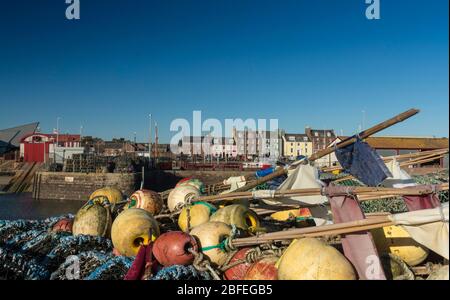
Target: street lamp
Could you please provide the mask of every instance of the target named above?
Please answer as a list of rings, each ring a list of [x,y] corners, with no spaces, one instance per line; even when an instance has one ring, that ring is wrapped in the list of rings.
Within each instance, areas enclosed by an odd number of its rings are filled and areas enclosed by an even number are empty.
[[[152,114],[149,114],[149,161],[151,167],[151,152],[152,136]]]
[[[61,118],[62,117],[57,117],[57,135],[56,144],[58,147],[59,139],[59,121]]]

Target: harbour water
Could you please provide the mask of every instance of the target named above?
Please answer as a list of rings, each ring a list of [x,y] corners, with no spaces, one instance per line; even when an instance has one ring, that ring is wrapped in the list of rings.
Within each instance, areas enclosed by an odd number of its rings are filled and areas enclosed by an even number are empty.
[[[53,216],[56,216],[69,213],[75,214],[84,203],[83,201],[63,200],[37,200],[33,199],[31,193],[23,193],[21,194],[0,194],[0,220],[29,219],[42,219]]]

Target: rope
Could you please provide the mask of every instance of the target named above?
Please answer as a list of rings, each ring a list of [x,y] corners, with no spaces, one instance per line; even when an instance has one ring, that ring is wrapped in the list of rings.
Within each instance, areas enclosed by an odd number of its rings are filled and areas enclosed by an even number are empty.
[[[400,275],[396,277],[392,278],[395,280],[415,280],[415,278],[414,274],[409,268],[407,265],[401,258],[394,254],[390,253],[388,254],[389,258],[393,260],[395,262],[401,267],[402,271],[402,275]]]
[[[236,248],[233,244],[232,241],[235,237],[237,233],[237,229],[236,225],[232,224],[231,225],[232,229],[230,235],[221,242],[219,244],[205,247],[202,247],[201,250],[202,252],[214,249],[219,249],[222,251],[226,252],[230,252],[236,250]]]
[[[214,280],[221,280],[220,276],[217,273],[211,266],[209,261],[205,258],[203,253],[195,251],[194,249],[190,248],[187,250],[194,255],[194,260],[193,264],[192,264],[195,269],[201,272],[209,271],[212,276]]]
[[[230,263],[230,262],[232,258],[235,254],[229,256],[229,257],[226,262],[221,268],[220,270],[223,272],[234,267],[243,263],[251,264],[256,262],[264,258],[276,256],[277,257],[281,257],[282,253],[283,253],[284,249],[278,248],[263,250],[259,247],[255,248],[253,248],[248,250],[246,253],[245,258],[237,260],[232,263]]]

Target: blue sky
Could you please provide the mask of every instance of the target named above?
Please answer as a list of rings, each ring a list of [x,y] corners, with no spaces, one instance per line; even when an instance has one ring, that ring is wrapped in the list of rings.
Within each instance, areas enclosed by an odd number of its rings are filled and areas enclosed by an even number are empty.
[[[174,118],[192,119],[192,110],[202,110],[204,118],[278,118],[280,127],[290,132],[303,132],[305,126],[333,128],[345,134],[353,134],[361,122],[363,109],[366,113],[366,127],[413,107],[421,109],[421,114],[382,133],[388,135],[425,135],[448,136],[449,115],[448,4],[448,0],[381,0],[381,20],[366,20],[364,0],[279,0],[109,0],[81,0],[81,20],[65,20],[65,0],[3,1],[0,15],[0,129],[39,120],[43,131],[51,131],[56,125],[56,116],[61,117],[62,132],[78,132],[81,123],[84,128],[83,133],[105,138],[120,137],[132,138],[135,131],[139,140],[147,140],[148,114],[152,113],[158,122],[161,141],[168,141],[171,136],[169,125]]]

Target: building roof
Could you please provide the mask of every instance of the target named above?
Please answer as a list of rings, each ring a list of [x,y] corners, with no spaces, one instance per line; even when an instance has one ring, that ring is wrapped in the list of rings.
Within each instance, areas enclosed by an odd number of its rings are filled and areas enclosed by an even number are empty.
[[[334,137],[336,136],[334,130],[332,129],[317,129],[307,128],[306,127],[305,132],[310,138],[319,137]],[[330,136],[327,135],[329,134]]]
[[[364,140],[373,148],[378,149],[394,149],[415,150],[413,149],[429,150],[447,148],[449,147],[449,142],[448,138],[441,138],[419,137],[369,137]],[[349,137],[342,136],[337,137],[341,140]]]
[[[311,142],[310,141],[309,137],[305,134],[293,134],[287,133],[283,136],[285,136],[286,141],[290,141],[289,139],[293,137],[294,137],[296,143],[297,142],[305,142],[305,137],[307,142]]]
[[[19,147],[21,142],[22,138],[35,132],[40,122],[35,122],[33,123],[27,124],[11,128],[0,130],[0,154],[4,153],[16,147]]]

